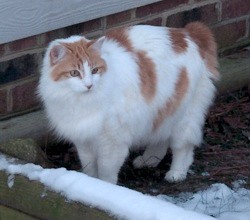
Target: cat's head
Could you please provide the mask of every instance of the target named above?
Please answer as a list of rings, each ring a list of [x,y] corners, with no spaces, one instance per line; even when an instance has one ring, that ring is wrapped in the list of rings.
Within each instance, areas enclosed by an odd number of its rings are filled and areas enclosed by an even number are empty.
[[[102,40],[100,39],[96,41],[90,41],[83,37],[79,36],[66,39],[58,40],[52,42],[48,49],[47,54],[47,64],[49,67],[49,74],[50,79],[62,86],[66,87],[74,92],[81,93],[90,92],[97,87],[101,77],[106,71],[106,65],[105,61],[101,57],[98,48]]]

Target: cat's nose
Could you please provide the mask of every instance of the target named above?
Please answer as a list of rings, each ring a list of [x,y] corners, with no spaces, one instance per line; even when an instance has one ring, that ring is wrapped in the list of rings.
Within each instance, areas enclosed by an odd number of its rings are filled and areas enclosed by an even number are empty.
[[[88,85],[86,85],[86,86],[89,91],[92,87],[92,84]]]

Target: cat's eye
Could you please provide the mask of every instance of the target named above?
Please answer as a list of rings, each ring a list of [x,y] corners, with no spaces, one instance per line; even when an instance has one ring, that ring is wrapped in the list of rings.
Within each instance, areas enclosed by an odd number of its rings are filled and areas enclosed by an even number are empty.
[[[92,74],[96,74],[99,70],[98,68],[93,68],[92,70]]]
[[[70,74],[70,76],[75,77],[79,76],[80,74],[81,73],[77,70],[73,70],[69,72]]]

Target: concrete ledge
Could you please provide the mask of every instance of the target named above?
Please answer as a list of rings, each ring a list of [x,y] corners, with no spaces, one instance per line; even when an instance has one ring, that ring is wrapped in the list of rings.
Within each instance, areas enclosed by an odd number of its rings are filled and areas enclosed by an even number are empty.
[[[38,112],[34,112],[20,116],[8,119],[9,120],[0,121],[0,143],[4,143],[11,139],[20,138],[32,138],[39,142],[39,143],[44,142],[48,133],[48,126],[46,117],[43,111],[36,111]]]

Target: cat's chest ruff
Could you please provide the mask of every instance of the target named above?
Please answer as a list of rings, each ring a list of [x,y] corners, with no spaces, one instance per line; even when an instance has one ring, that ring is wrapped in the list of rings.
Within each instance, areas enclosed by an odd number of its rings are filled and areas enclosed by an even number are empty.
[[[94,108],[88,105],[82,105],[78,103],[74,105],[68,106],[63,108],[59,105],[54,104],[56,109],[48,109],[51,121],[55,126],[56,130],[61,134],[72,140],[77,139],[92,137],[97,135],[101,132],[105,114],[104,111],[100,111],[101,107],[97,106]]]

